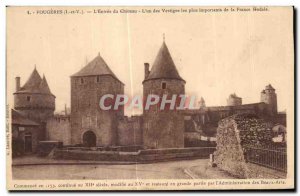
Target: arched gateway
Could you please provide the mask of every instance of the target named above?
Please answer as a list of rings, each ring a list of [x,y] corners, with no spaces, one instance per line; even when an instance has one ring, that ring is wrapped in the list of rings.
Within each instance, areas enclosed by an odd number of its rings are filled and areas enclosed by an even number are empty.
[[[86,131],[83,135],[83,145],[86,147],[92,147],[96,146],[96,136],[94,132],[92,131]]]

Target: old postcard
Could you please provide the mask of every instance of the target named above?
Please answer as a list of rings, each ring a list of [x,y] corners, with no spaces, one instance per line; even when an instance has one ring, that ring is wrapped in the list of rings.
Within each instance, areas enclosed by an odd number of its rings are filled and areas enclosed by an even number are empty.
[[[201,190],[294,189],[294,68],[293,7],[112,7],[21,7],[7,6],[7,53],[7,117],[6,121],[7,151],[7,190],[30,190]]]

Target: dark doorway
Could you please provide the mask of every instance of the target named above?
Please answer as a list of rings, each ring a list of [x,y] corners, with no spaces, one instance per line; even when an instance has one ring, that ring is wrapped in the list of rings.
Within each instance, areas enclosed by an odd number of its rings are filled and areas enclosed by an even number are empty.
[[[25,153],[31,153],[32,151],[32,134],[30,133],[26,133],[24,136],[24,149]]]
[[[88,131],[84,133],[83,136],[83,145],[86,147],[92,147],[96,146],[96,134],[95,136],[94,132],[90,131]]]

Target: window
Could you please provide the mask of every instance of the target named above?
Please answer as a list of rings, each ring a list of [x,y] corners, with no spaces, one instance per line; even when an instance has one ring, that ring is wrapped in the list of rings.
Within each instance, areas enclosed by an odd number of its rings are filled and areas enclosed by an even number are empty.
[[[101,82],[100,81],[100,76],[97,76],[97,83]]]
[[[82,78],[80,80],[82,85],[84,83],[84,79]]]
[[[166,82],[162,82],[162,89],[166,89]]]
[[[28,96],[26,98],[28,102],[32,99],[30,98],[32,97]]]
[[[19,129],[19,131],[24,131],[25,129],[25,127],[18,127]]]
[[[92,120],[90,116],[83,116],[82,119],[82,128],[90,128],[92,124]]]

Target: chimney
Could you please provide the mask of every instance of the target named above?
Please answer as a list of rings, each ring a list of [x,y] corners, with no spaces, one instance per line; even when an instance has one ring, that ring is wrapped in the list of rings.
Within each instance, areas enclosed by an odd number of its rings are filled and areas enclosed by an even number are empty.
[[[149,63],[144,63],[144,77],[145,75],[144,79],[148,79],[147,78],[150,72],[149,69]]]
[[[20,77],[16,77],[15,79],[16,83],[16,91],[19,91],[20,89]]]

